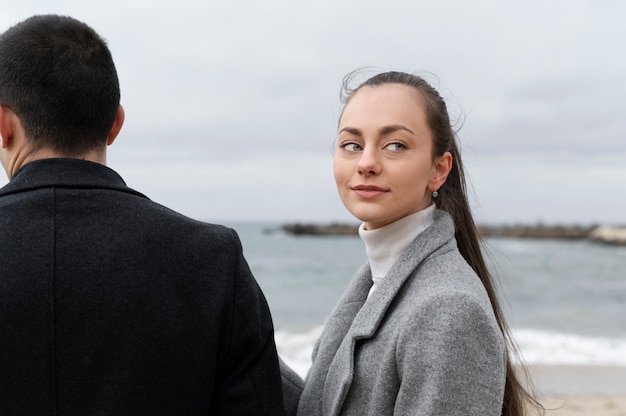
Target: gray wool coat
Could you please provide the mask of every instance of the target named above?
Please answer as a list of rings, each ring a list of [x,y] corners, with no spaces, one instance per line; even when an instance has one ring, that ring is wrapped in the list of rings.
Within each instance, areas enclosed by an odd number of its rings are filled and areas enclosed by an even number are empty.
[[[435,210],[435,223],[419,235],[403,253],[382,283],[368,300],[367,295],[372,283],[369,265],[364,265],[352,279],[346,291],[326,321],[324,330],[313,351],[313,360],[298,407],[298,416],[333,415],[377,416],[390,415],[476,415],[485,416],[501,414],[506,374],[506,357],[504,340],[496,322],[488,296],[480,280],[459,253],[454,235],[454,225],[450,215],[440,210]]]

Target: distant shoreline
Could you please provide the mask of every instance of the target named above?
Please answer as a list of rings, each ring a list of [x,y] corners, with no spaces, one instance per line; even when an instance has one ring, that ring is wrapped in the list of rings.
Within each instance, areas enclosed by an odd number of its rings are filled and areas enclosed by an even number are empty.
[[[478,229],[481,237],[499,237],[522,238],[582,240],[587,240],[610,245],[626,245],[626,226],[609,226],[591,225],[587,226],[575,225],[547,225],[539,223],[534,225],[479,225]],[[328,224],[312,223],[291,223],[282,225],[277,229],[291,235],[336,236],[358,236],[358,225],[346,223],[332,223]]]

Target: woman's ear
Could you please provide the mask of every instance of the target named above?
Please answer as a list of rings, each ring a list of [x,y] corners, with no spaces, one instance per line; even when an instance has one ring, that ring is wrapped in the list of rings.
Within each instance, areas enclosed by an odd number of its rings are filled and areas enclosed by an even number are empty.
[[[106,144],[111,145],[119,133],[123,125],[125,117],[125,113],[123,107],[119,105],[113,125],[108,135]]]
[[[453,160],[452,156],[450,152],[446,152],[441,156],[437,157],[434,162],[433,167],[431,178],[429,182],[429,188],[431,191],[435,191],[439,189],[445,182],[452,168]]]

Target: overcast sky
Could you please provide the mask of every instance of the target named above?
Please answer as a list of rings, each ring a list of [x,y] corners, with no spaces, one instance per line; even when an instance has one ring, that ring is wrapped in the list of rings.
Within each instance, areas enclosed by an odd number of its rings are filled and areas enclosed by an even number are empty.
[[[88,2],[81,0],[24,0],[3,3],[0,13],[0,32],[32,14],[53,13],[70,15],[88,23],[108,41],[118,68],[126,117],[125,127],[108,153],[108,164],[122,175],[128,184],[156,201],[196,218],[216,222],[267,220],[282,222],[352,220],[338,199],[332,174],[332,149],[340,110],[339,91],[344,74],[363,66],[423,73],[447,100],[452,116],[459,120],[461,149],[472,186],[472,202],[477,220],[483,223],[626,223],[626,2],[619,0],[526,0],[522,2],[448,0],[434,1],[319,0],[306,2],[269,0],[127,1]]]

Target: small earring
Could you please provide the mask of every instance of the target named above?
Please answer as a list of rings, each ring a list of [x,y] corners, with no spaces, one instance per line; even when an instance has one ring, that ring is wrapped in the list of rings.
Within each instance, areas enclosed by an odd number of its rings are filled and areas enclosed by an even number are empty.
[[[432,192],[432,197],[433,199],[437,199],[439,195],[438,190],[437,192],[436,190]]]

